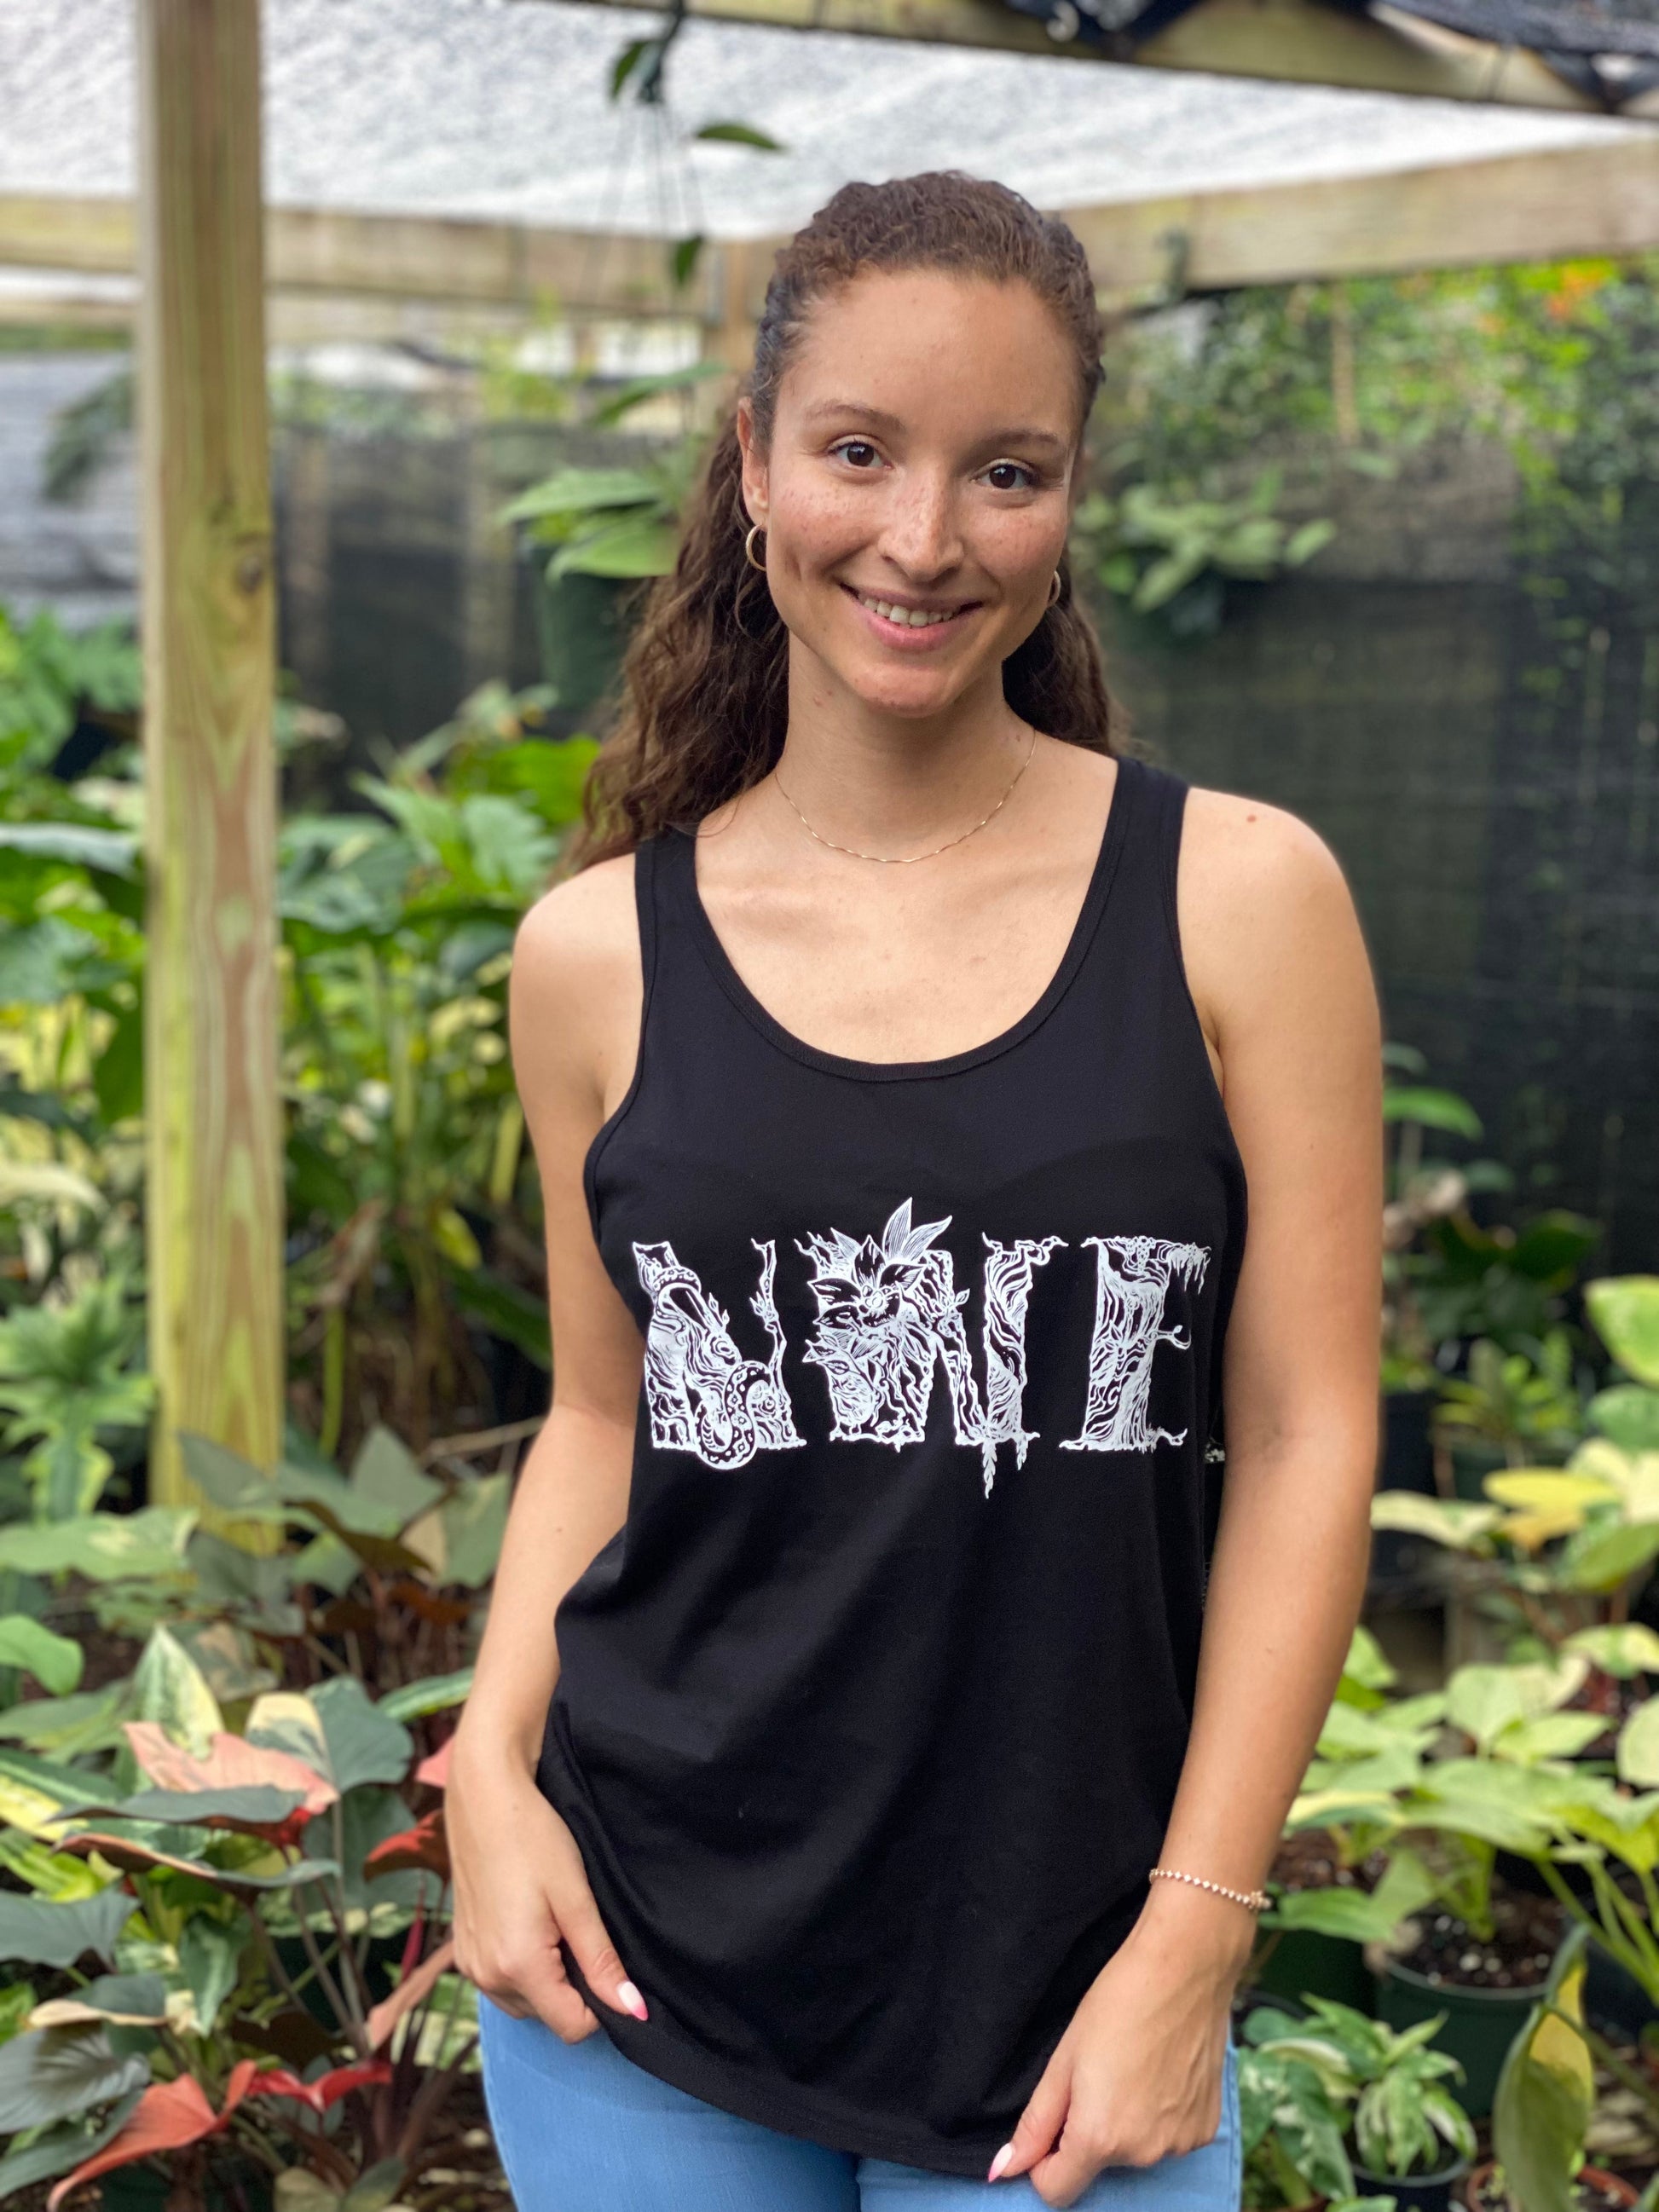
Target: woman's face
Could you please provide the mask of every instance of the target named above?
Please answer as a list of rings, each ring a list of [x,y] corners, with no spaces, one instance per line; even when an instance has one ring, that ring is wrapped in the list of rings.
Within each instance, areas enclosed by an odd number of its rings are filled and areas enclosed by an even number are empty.
[[[752,520],[763,525],[770,591],[809,677],[829,681],[876,710],[915,718],[936,714],[991,678],[1000,693],[1000,665],[1041,621],[1066,538],[1078,431],[1073,348],[1054,315],[1024,283],[1000,283],[927,270],[864,274],[816,306],[781,381],[769,453],[757,450],[747,401],[739,410],[745,501]]]

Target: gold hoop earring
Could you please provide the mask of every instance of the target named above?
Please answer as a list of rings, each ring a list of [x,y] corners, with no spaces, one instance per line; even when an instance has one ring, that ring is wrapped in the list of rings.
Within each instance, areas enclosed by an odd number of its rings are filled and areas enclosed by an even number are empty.
[[[744,538],[744,555],[750,565],[763,574],[766,573],[766,564],[763,559],[757,559],[755,556],[755,540],[762,532],[763,526],[758,524],[751,525]]]
[[[1063,586],[1062,578],[1060,571],[1057,568],[1052,578],[1047,604],[1048,608],[1052,608],[1060,598]]]

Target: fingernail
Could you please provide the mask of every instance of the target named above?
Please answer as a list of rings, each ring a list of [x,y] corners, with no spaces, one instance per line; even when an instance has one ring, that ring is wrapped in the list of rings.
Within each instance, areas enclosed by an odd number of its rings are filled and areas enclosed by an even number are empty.
[[[619,1986],[618,1993],[624,2006],[632,2014],[642,2021],[648,2019],[647,2006],[641,1992],[631,1981],[624,1981]]]
[[[988,2179],[993,2182],[998,2179],[1013,2156],[1014,2145],[1012,2141],[1004,2145],[996,2154],[989,2168]]]

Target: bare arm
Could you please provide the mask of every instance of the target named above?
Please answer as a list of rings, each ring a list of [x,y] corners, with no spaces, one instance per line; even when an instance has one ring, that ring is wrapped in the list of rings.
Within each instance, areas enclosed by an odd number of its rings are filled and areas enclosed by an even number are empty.
[[[1368,960],[1346,884],[1328,850],[1300,823],[1270,809],[1255,809],[1262,850],[1243,862],[1261,875],[1258,925],[1224,945],[1204,936],[1204,960],[1219,1012],[1227,1109],[1249,1175],[1250,1227],[1224,1358],[1227,1450],[1222,1508],[1209,1583],[1193,1730],[1164,1850],[1165,1862],[1245,1889],[1265,1880],[1333,1694],[1364,1595],[1377,1447],[1382,1181],[1380,1024]],[[1224,1901],[1169,1884],[1154,1897],[1158,1909],[1211,1924],[1245,1917]],[[1249,1955],[1248,1921],[1237,1944]]]
[[[1223,1357],[1227,1462],[1202,1632],[1194,1719],[1161,1863],[1241,1890],[1263,1882],[1326,1713],[1364,1597],[1376,1449],[1382,1182],[1380,1021],[1369,961],[1350,894],[1334,858],[1309,828],[1277,809],[1194,790],[1182,850],[1180,896],[1182,942],[1196,1004],[1221,1056],[1224,1103],[1249,1177],[1249,1231]],[[1210,2140],[1220,2119],[1220,2068],[1231,1996],[1251,1950],[1254,1919],[1244,1907],[1188,1883],[1156,1881],[1133,1931],[1093,1984],[1022,2118],[1006,2172],[1027,2172],[1046,2203],[1068,2206],[1104,2163],[1145,2163]]]
[[[509,1006],[514,1073],[540,1174],[546,1228],[549,1319],[556,1359],[552,1406],[516,1481],[473,1681],[453,1750],[446,1811],[456,1876],[457,1963],[505,2010],[538,2013],[568,2040],[578,2040],[599,2024],[566,1976],[556,1943],[563,1934],[594,1991],[631,1989],[593,1906],[574,1838],[532,1779],[559,1664],[552,1623],[558,1601],[625,1520],[641,1359],[640,1333],[605,1270],[592,1235],[580,1177],[587,1147],[630,1080],[641,989],[629,860],[596,869],[549,894],[525,921],[516,947]]]

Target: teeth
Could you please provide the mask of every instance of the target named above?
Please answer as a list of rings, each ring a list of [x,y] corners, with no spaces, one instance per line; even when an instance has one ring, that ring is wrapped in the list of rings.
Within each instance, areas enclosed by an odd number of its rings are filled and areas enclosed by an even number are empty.
[[[933,626],[951,618],[953,611],[933,611],[907,608],[859,592],[858,597],[860,603],[885,619],[903,626],[918,627]]]

